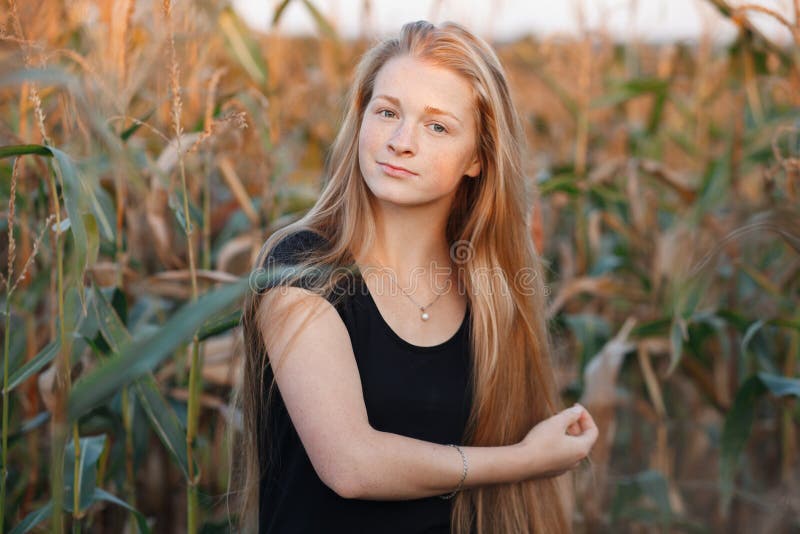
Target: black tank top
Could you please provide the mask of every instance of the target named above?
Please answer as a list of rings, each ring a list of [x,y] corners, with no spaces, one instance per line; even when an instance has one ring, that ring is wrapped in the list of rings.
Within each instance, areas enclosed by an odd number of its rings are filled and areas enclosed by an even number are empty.
[[[370,425],[375,429],[442,444],[461,444],[472,401],[470,384],[471,352],[469,343],[470,313],[469,305],[463,322],[457,332],[448,340],[436,346],[416,346],[399,337],[383,319],[361,276],[355,274],[349,279],[356,291],[348,291],[344,299],[335,306],[349,333],[360,376]],[[410,500],[380,501],[341,498],[321,481],[307,455],[276,386],[267,421],[259,431],[259,453],[263,467],[268,439],[273,451],[266,474],[261,477],[259,504],[259,534],[350,533],[449,534],[452,501],[433,497]],[[325,246],[327,240],[313,232],[305,230],[290,235],[279,242],[265,260],[265,264],[291,264],[312,247]],[[266,368],[265,388],[271,383],[273,376],[271,368]]]

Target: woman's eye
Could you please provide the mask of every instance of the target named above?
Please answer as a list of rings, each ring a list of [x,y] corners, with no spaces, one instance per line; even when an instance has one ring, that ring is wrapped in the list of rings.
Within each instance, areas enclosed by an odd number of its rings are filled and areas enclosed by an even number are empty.
[[[385,118],[391,118],[394,116],[394,112],[390,110],[386,109],[383,109],[378,111],[378,114]],[[387,113],[391,114],[392,117],[388,117],[385,115],[382,114]]]
[[[436,133],[445,133],[448,131],[447,130],[443,125],[436,123],[431,124],[431,125]]]

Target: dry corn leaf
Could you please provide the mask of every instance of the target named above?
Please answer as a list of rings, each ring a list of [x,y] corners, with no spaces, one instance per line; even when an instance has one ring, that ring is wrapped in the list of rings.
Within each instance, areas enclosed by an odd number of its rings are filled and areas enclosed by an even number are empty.
[[[46,409],[51,413],[53,413],[56,405],[56,398],[53,389],[56,373],[56,365],[50,365],[47,369],[39,374],[37,380],[39,392]]]
[[[646,297],[641,291],[619,282],[609,276],[600,276],[598,277],[582,277],[573,279],[563,284],[548,308],[547,316],[551,318],[555,316],[565,305],[569,300],[581,293],[588,293],[600,297],[623,296],[633,301],[638,301]]]
[[[214,395],[207,393],[200,393],[199,399],[202,406],[207,408],[218,409],[223,406],[225,406],[225,401]],[[182,388],[173,388],[168,391],[170,396],[177,400],[184,401],[188,401],[189,395],[188,389]]]
[[[582,478],[579,491],[583,496],[584,510],[591,523],[599,521],[603,514],[603,504],[607,482],[611,447],[614,440],[616,423],[615,414],[617,376],[625,355],[636,346],[627,339],[636,322],[635,318],[629,317],[615,336],[607,342],[598,354],[591,359],[584,369],[584,388],[580,401],[592,415],[599,431],[599,436],[590,456],[593,461],[592,480]]]
[[[634,228],[639,235],[645,235],[647,227],[646,222],[646,207],[642,199],[639,174],[638,173],[638,168],[634,160],[628,160],[625,187],[625,191],[628,198],[628,205]]]
[[[191,271],[185,270],[163,271],[155,274],[145,279],[145,283],[172,282],[180,281],[183,282],[191,282]],[[236,282],[239,278],[227,272],[200,269],[195,271],[196,277],[198,281],[229,283]]]
[[[594,167],[588,175],[587,180],[589,184],[596,185],[612,181],[614,177],[622,167],[624,163],[624,158],[618,157],[613,157]]]
[[[217,164],[221,172],[223,179],[237,200],[242,210],[248,218],[253,226],[259,226],[259,216],[253,207],[252,202],[236,171],[234,166],[230,159],[225,156],[220,156],[217,160]]]
[[[250,253],[257,242],[258,236],[252,233],[248,233],[240,235],[228,240],[219,250],[217,254],[217,270],[225,272],[237,273],[241,274],[248,271],[251,266],[250,261]],[[240,264],[244,264],[244,269],[239,268]]]
[[[638,161],[640,169],[652,175],[664,184],[676,191],[683,201],[687,204],[693,203],[697,194],[687,179],[678,173],[668,168],[661,162],[654,160],[649,160],[643,159]]]
[[[202,376],[206,382],[228,386],[238,385],[241,381],[242,375],[241,355],[239,349],[241,342],[241,333],[240,329],[234,329],[231,333],[210,338],[202,342],[201,347],[203,354]],[[163,383],[175,374],[175,363],[171,360],[156,373],[156,378],[159,383]],[[185,362],[185,370],[189,370],[191,363],[191,349],[188,347]]]
[[[119,263],[108,261],[99,261],[88,267],[96,284],[102,287],[107,287],[117,285],[117,278],[119,271]],[[126,265],[123,269],[123,284],[125,285],[139,279],[139,273],[131,269]]]
[[[192,290],[190,284],[178,282],[170,282],[154,281],[156,282],[143,283],[143,282],[132,284],[131,291],[135,294],[149,294],[176,300],[189,300],[192,296]]]
[[[172,238],[171,225],[167,223],[169,215],[167,192],[163,188],[157,187],[152,187],[148,193],[146,198],[145,209],[146,220],[150,229],[153,240],[154,250],[160,261],[169,268],[174,268],[181,267],[183,262],[174,254],[172,244]]]
[[[584,388],[581,402],[587,406],[592,405],[598,405],[613,404],[615,398],[616,378],[625,354],[634,349],[637,345],[627,339],[636,323],[636,318],[629,317],[616,335],[607,342],[598,354],[593,357],[586,366],[584,372]]]
[[[163,176],[169,176],[172,171],[179,161],[179,156],[184,156],[200,138],[203,132],[193,132],[183,134],[178,138],[173,138],[166,147],[162,151],[159,155],[155,163],[156,167]],[[180,153],[178,148],[180,145]]]

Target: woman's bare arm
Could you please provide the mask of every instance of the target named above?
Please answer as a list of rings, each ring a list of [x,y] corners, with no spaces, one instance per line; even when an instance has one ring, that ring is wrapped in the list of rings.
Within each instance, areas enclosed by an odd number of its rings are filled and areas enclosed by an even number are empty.
[[[562,412],[536,425],[520,443],[506,446],[484,447],[461,447],[468,461],[468,473],[463,487],[476,487],[493,484],[518,482],[538,477],[558,476],[575,467],[587,455],[597,436],[597,429],[587,411],[580,406]],[[415,439],[396,434],[373,431],[361,443],[363,456],[361,462],[368,471],[359,478],[357,497],[364,499],[387,500],[412,499],[448,493],[456,486],[464,471],[460,454],[452,447]],[[578,425],[574,435],[567,435],[570,424]]]
[[[324,299],[300,288],[275,288],[265,295],[259,308],[259,324],[282,397],[304,447],[320,479],[342,497],[381,500],[413,499],[448,493],[458,484],[463,472],[461,456],[455,448],[373,429],[369,424],[358,370],[347,330],[334,307]],[[464,487],[521,481],[538,476],[551,476],[559,474],[574,466],[589,450],[590,417],[566,410],[536,426],[520,444],[496,447],[462,447],[470,466]],[[582,417],[587,429],[581,436],[570,436],[564,431]]]
[[[364,499],[385,500],[413,499],[449,493],[456,487],[463,474],[463,465],[461,456],[455,448],[391,433],[382,432],[373,430],[357,449],[361,451],[364,470],[357,483],[355,497]],[[463,487],[475,487],[492,484],[520,481],[530,477],[523,452],[518,445],[494,447],[462,447],[468,462],[468,473]]]

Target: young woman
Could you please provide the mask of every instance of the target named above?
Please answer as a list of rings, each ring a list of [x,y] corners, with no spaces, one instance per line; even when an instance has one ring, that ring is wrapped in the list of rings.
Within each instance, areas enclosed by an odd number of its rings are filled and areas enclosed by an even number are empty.
[[[243,315],[246,361],[240,402],[243,412],[244,529],[268,533],[488,533],[565,532],[571,530],[562,477],[587,456],[599,433],[589,413],[580,405],[561,411],[552,370],[539,261],[526,225],[528,191],[522,168],[523,135],[502,68],[491,47],[458,24],[435,25],[422,21],[404,25],[399,38],[384,40],[365,54],[356,69],[343,123],[324,169],[327,181],[316,205],[300,220],[272,234],[263,247]]]

